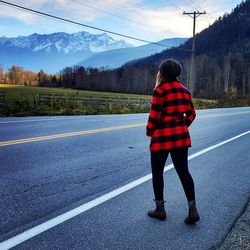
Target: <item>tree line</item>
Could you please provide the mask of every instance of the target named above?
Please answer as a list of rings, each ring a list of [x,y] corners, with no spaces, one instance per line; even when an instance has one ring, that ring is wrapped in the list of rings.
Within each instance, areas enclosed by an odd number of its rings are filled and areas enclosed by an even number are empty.
[[[0,83],[5,84],[23,85],[30,86],[38,86],[43,83],[48,82],[46,83],[50,82],[50,86],[54,81],[58,81],[60,77],[60,75],[54,75],[45,73],[42,69],[40,72],[36,73],[32,71],[28,70],[26,70],[23,68],[19,66],[13,66],[8,69],[9,70],[4,70],[3,66],[1,64],[0,66]]]
[[[151,94],[155,83],[155,78],[157,71],[158,65],[153,63],[145,63],[141,64],[128,64],[114,70],[92,68],[76,67],[67,67],[57,74],[47,74],[42,70],[37,73],[31,71],[27,71],[20,67],[16,66],[11,67],[6,73],[0,66],[0,83],[6,83],[45,87],[59,87],[86,90],[115,92],[145,94]],[[194,97],[205,98],[220,98],[226,92],[232,88],[236,89],[241,96],[250,95],[250,53],[241,54],[241,53],[234,54],[229,53],[222,58],[212,58],[206,55],[200,55],[196,57],[196,87],[194,93]],[[182,65],[183,71],[180,79],[188,88],[190,67],[190,59],[180,59]]]

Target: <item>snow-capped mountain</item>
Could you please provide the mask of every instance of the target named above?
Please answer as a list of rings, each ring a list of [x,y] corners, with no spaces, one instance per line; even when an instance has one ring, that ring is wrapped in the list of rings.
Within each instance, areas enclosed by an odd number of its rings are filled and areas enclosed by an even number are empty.
[[[104,33],[102,34],[91,34],[87,32],[79,32],[70,34],[61,32],[60,33],[46,34],[33,34],[29,36],[20,36],[12,38],[0,37],[0,63],[5,67],[9,67],[13,65],[18,65],[36,71],[43,69],[49,72],[55,72],[66,66],[71,65],[83,60],[96,53],[102,52],[114,49],[132,47],[132,45],[122,40],[116,40]]]
[[[68,66],[77,65],[82,65],[86,67],[101,67],[116,68],[131,60],[137,59],[161,52],[165,48],[154,44],[149,44],[137,47],[134,47],[123,40],[116,40],[104,33],[102,34],[91,34],[87,32],[79,32],[70,34],[61,32],[57,33],[49,34],[33,34],[29,36],[19,36],[14,38],[0,37],[0,64],[6,68],[17,65],[36,72],[42,69],[49,73],[56,73]],[[163,44],[167,46],[178,46],[187,40],[184,38],[173,38],[160,41]]]
[[[126,41],[120,40],[118,41],[104,33],[95,35],[87,32],[79,32],[70,34],[62,32],[57,33],[49,34],[33,34],[29,36],[19,36],[14,38],[0,37],[0,46],[13,46],[18,48],[22,48],[29,49],[35,52],[40,51],[44,51],[48,53],[57,52],[61,54],[73,54],[81,51],[88,50],[92,52],[101,52],[113,49],[132,47],[132,45],[125,42]]]

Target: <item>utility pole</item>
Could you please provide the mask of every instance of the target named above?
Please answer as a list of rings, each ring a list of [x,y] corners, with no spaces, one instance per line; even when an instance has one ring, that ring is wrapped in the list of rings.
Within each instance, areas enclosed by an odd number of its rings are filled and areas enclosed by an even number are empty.
[[[185,12],[184,10],[183,14],[186,15],[188,15],[193,18],[193,30],[192,47],[192,53],[190,69],[190,73],[189,88],[192,95],[193,95],[195,88],[195,54],[195,39],[196,31],[195,33],[196,25],[196,18],[203,14],[206,14],[205,10],[204,12],[195,11],[193,12]]]

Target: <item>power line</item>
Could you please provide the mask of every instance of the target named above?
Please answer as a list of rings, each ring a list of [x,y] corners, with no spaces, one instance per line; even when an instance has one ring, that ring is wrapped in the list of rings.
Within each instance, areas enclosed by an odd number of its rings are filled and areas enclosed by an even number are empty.
[[[200,10],[196,8],[197,7],[193,8],[195,7],[193,6],[188,2],[185,0],[182,1],[186,3],[186,5],[187,5],[191,7],[193,9],[194,8],[195,9],[198,11]]]
[[[190,3],[189,4],[187,0],[183,0],[186,4],[195,9],[198,10],[200,9],[201,10],[204,12],[205,11],[204,8],[201,7],[192,0],[188,0],[194,4],[192,6]],[[176,7],[183,12],[185,11],[177,5],[172,2],[168,2],[171,4]],[[206,11],[206,13],[209,17],[210,15],[210,18],[214,19],[214,17]],[[196,6],[195,8],[193,7]]]
[[[193,3],[194,6],[198,7],[197,11],[199,9],[203,11],[204,12],[206,12],[206,14],[212,18],[215,18],[213,16],[206,11],[204,10],[205,9],[201,7],[196,3],[192,0],[188,0]],[[190,3],[189,5],[191,6]],[[186,3],[186,0],[185,1]]]
[[[145,23],[140,22],[134,19],[132,19],[122,16],[115,14],[112,13],[98,8],[85,3],[83,3],[79,1],[75,0],[71,0],[71,1],[83,6],[90,8],[103,13],[107,15],[108,15],[121,19],[135,23],[136,23],[145,27],[150,28],[155,30],[156,29],[160,31],[166,32],[165,31],[149,25],[145,25]]]
[[[172,48],[175,46],[170,46],[162,44],[157,42],[153,42],[143,39],[120,33],[100,28],[74,21],[64,18],[46,13],[22,6],[8,2],[0,0],[0,3],[16,8],[30,12],[31,12],[40,16],[44,16],[47,17],[61,21],[73,24],[84,27],[88,28],[93,29],[111,34],[126,38],[142,42],[150,44],[153,44],[161,46],[167,48]],[[190,50],[178,48],[179,50],[191,52],[191,50]]]
[[[172,5],[176,7],[183,12],[185,10],[182,9],[176,4],[171,1],[169,3]]]
[[[204,8],[201,7],[196,3],[192,0],[188,0],[194,4],[194,6],[198,7],[200,9],[204,12],[205,12]],[[215,18],[207,11],[206,10],[206,14],[212,18]]]
[[[169,3],[173,6],[174,6],[180,10],[181,10],[182,13],[186,12],[183,10],[185,9],[183,9],[176,4],[171,1],[169,2],[167,3]]]
[[[196,6],[199,8],[203,11],[205,10],[202,8],[202,7],[192,0],[188,0],[191,2]]]

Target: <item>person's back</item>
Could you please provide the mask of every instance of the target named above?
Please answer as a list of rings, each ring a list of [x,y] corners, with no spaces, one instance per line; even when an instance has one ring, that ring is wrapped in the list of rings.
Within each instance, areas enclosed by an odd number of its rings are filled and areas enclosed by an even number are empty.
[[[188,130],[188,127],[195,118],[195,112],[189,90],[176,80],[172,82],[168,82],[162,83],[155,88],[153,93],[151,110],[149,118],[148,128],[148,132],[151,136],[151,142],[150,149],[151,151],[158,150],[168,150],[174,148],[187,146],[187,147],[191,146],[191,142]],[[150,130],[154,128],[153,133],[150,133]]]
[[[169,153],[170,153],[174,166],[182,183],[188,203],[189,209],[189,213],[184,222],[188,224],[194,224],[200,219],[196,207],[194,184],[192,177],[188,169],[188,149],[191,145],[191,141],[188,128],[194,119],[196,115],[189,90],[180,83],[177,78],[181,73],[181,65],[174,60],[168,59],[161,63],[157,74],[156,83],[152,96],[150,113],[146,129],[146,134],[151,137],[150,149],[151,153],[151,162],[153,186],[155,196],[156,208],[147,212],[149,216],[157,219],[164,220],[166,217],[166,213],[164,205],[164,198],[163,194],[164,182],[163,175],[165,163]]]
[[[181,113],[185,113],[190,111],[193,107],[190,107],[191,101],[192,103],[191,95],[188,89],[178,81],[177,81],[166,83],[160,84],[157,88],[158,93],[163,96],[163,105],[162,116],[164,116],[175,117]]]

